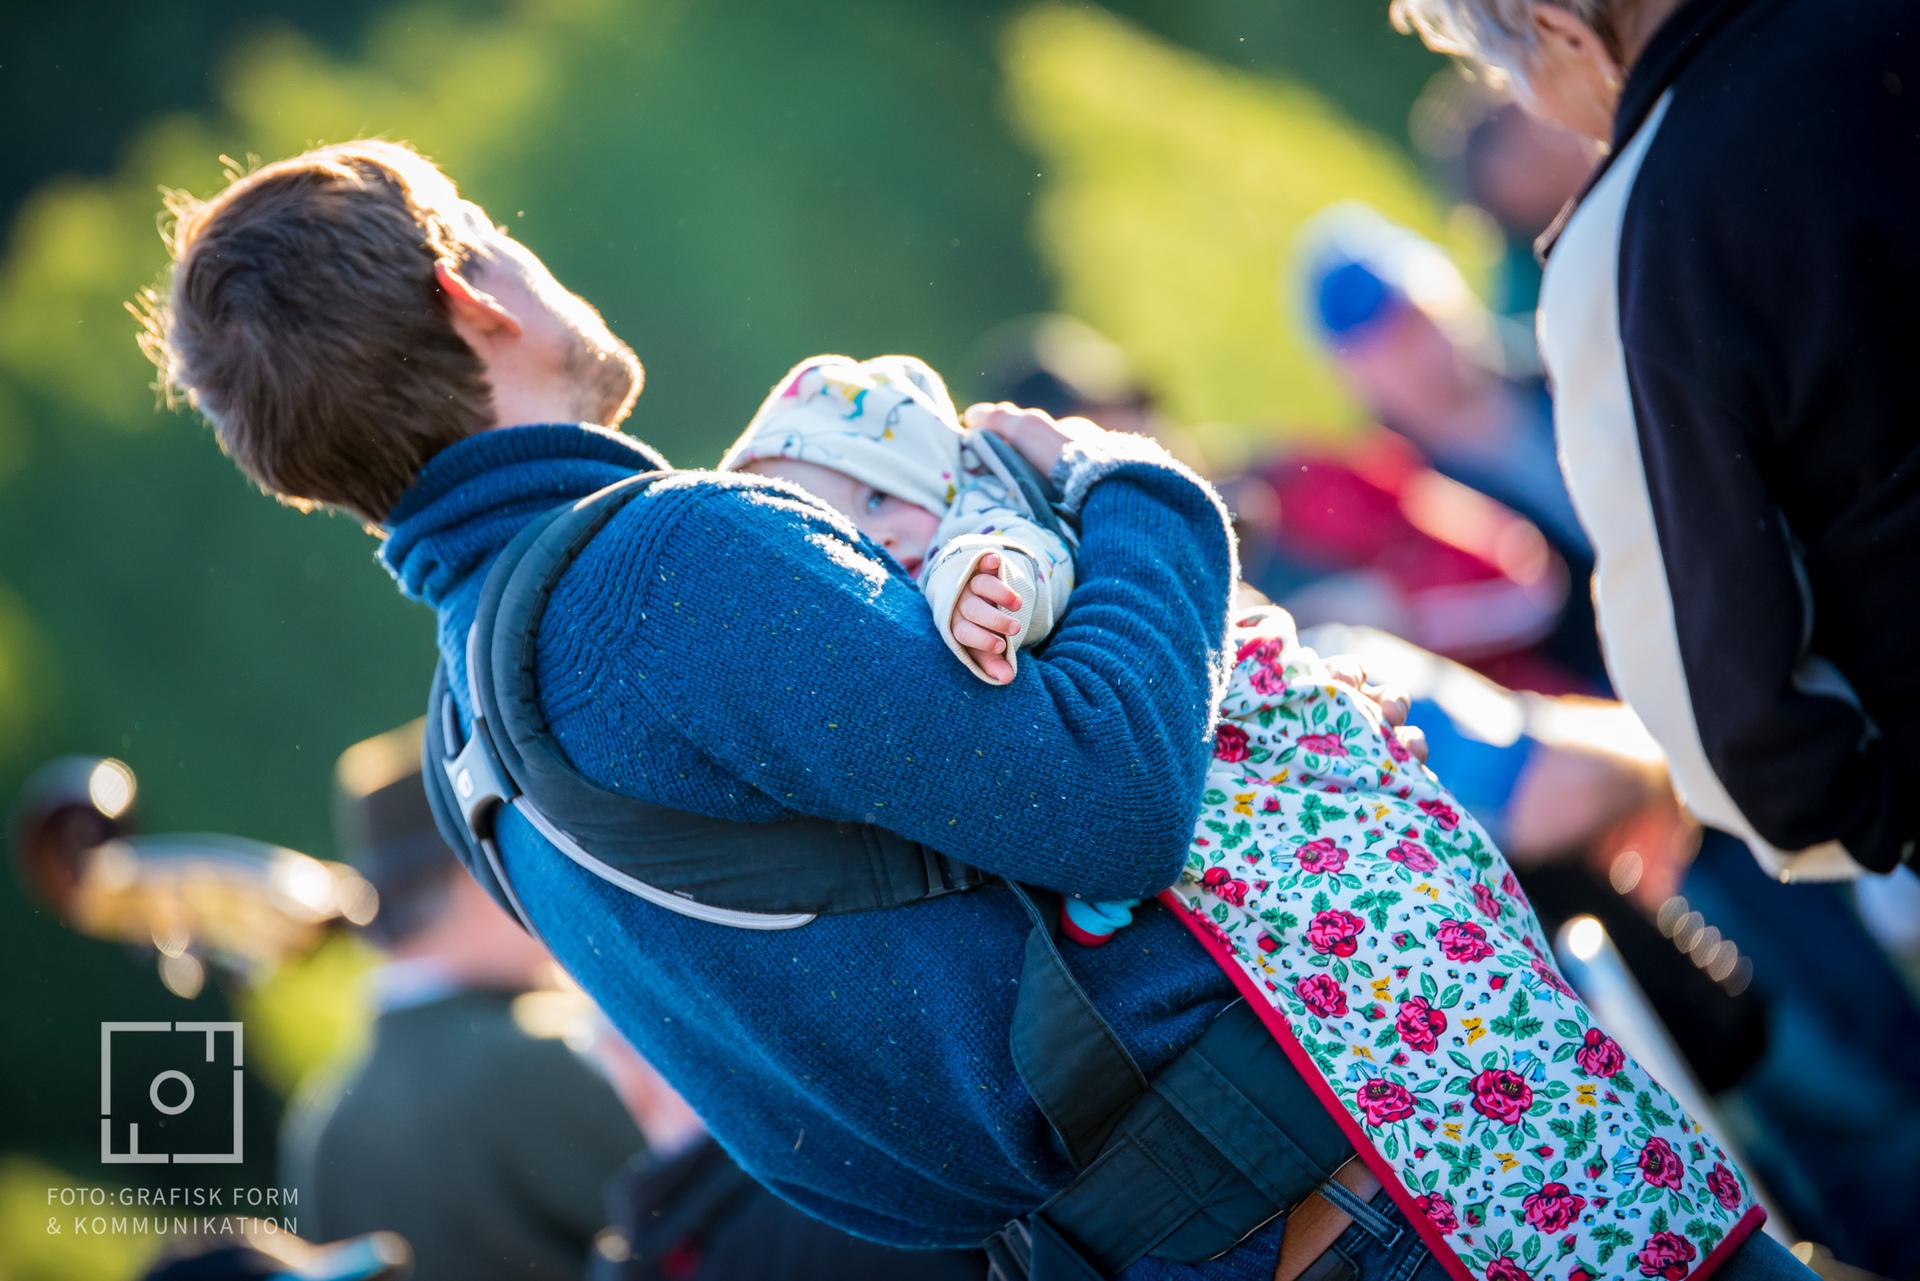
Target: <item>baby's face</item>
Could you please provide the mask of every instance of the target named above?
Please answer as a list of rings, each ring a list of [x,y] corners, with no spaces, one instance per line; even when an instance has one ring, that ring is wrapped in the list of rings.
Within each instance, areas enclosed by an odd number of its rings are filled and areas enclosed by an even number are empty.
[[[848,517],[863,534],[882,547],[912,575],[919,572],[941,519],[936,513],[875,488],[845,474],[817,464],[791,459],[761,459],[743,465],[740,470],[788,480]]]

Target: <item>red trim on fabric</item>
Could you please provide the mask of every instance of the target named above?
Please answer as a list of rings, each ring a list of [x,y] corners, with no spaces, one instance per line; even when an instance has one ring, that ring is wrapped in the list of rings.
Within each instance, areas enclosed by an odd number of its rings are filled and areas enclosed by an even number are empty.
[[[1765,1222],[1768,1216],[1765,1206],[1755,1203],[1727,1233],[1720,1243],[1707,1255],[1685,1281],[1702,1281],[1726,1262],[1727,1258]]]
[[[1416,1204],[1401,1182],[1392,1164],[1377,1152],[1365,1132],[1345,1109],[1295,1036],[1284,1016],[1272,1005],[1271,997],[1238,964],[1230,948],[1199,923],[1191,909],[1170,888],[1158,895],[1162,902],[1180,918],[1241,992],[1322,1105],[1341,1128],[1362,1159],[1402,1211],[1407,1220],[1454,1281],[1480,1281]]]
[[[1096,948],[1104,945],[1112,939],[1113,933],[1095,934],[1077,926],[1063,904],[1059,912],[1059,924],[1063,933],[1075,943],[1088,948]]]

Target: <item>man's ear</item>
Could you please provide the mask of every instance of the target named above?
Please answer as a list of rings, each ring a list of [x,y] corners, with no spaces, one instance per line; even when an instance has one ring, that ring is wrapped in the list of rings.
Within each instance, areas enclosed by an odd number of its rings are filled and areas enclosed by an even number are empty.
[[[449,318],[457,332],[472,345],[474,338],[498,336],[517,339],[522,333],[521,322],[496,299],[470,282],[450,263],[442,259],[435,264],[435,278],[445,299]]]
[[[1538,0],[1530,7],[1536,36],[1540,44],[1578,62],[1602,62],[1610,75],[1617,77],[1620,70],[1605,42],[1596,31],[1571,11],[1558,4]]]

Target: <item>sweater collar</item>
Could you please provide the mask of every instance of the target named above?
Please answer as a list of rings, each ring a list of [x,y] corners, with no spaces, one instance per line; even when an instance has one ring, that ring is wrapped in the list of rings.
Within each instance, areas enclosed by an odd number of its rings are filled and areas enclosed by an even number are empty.
[[[1543,262],[1548,258],[1570,218],[1609,171],[1613,163],[1696,54],[1707,45],[1728,21],[1748,6],[1752,0],[1687,0],[1658,28],[1627,75],[1616,112],[1609,153],[1590,176],[1579,195],[1566,206],[1536,244],[1536,256]]]
[[[483,432],[448,447],[430,460],[390,515],[379,557],[406,595],[436,608],[462,583],[493,560],[503,546],[534,517],[640,472],[667,469],[670,465],[653,449],[618,432],[593,425],[522,425]]]

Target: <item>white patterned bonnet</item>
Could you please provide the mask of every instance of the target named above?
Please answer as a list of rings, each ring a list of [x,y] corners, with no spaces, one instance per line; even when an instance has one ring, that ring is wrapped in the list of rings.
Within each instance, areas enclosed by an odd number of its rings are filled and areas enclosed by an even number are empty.
[[[945,514],[953,500],[961,465],[962,430],[945,383],[927,364],[911,356],[890,355],[859,362],[840,355],[817,355],[802,361],[774,386],[741,436],[726,450],[717,466],[731,471],[755,460],[786,458],[826,467],[937,514]]]

